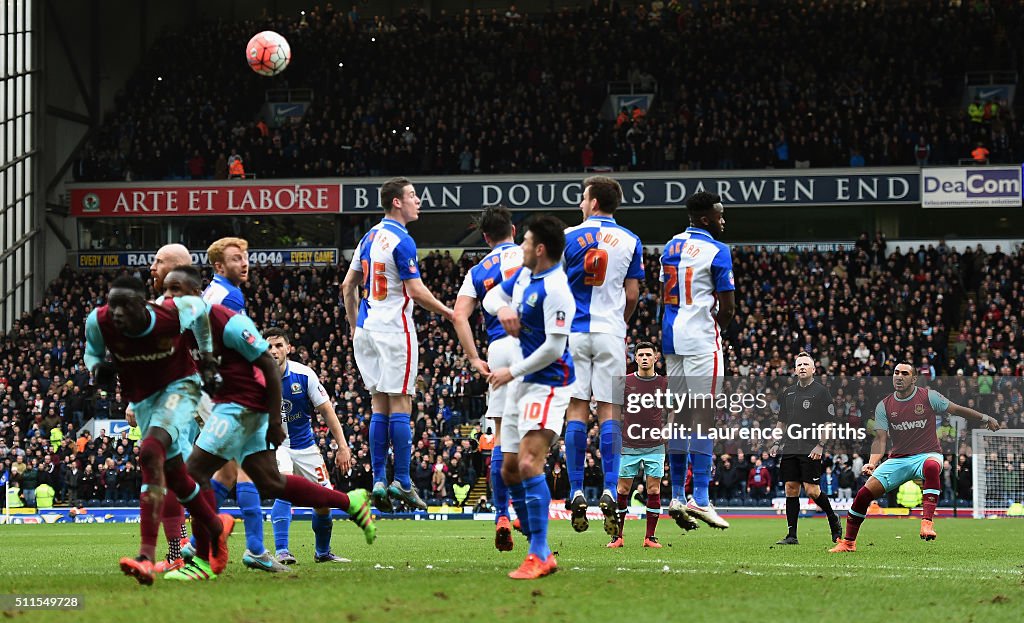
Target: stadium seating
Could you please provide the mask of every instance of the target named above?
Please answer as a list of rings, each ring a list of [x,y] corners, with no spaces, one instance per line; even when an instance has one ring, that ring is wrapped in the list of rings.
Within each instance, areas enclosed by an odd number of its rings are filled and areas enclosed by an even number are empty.
[[[1020,287],[1024,272],[1024,250],[990,254],[971,249],[960,252],[943,245],[925,249],[888,249],[884,238],[869,242],[865,235],[855,252],[773,252],[743,247],[734,249],[737,283],[737,316],[726,336],[730,374],[736,377],[788,377],[787,362],[801,349],[813,350],[828,375],[868,378],[865,394],[853,390],[856,384],[834,393],[839,418],[862,423],[871,413],[893,363],[904,356],[933,367],[937,376],[960,376],[947,393],[951,399],[967,405],[985,376],[993,377],[993,392],[981,395],[982,407],[1014,428],[1024,427],[1019,377],[1024,376],[1024,339],[1017,322],[1024,312]],[[138,449],[127,437],[87,439],[76,434],[83,422],[94,417],[121,418],[125,407],[119,393],[107,397],[94,388],[80,363],[86,314],[103,297],[113,275],[105,272],[76,272],[67,267],[51,285],[42,304],[0,337],[0,479],[28,469],[28,480],[49,481],[62,504],[76,499],[125,503],[137,497],[139,472],[122,468],[136,461]],[[312,269],[254,268],[245,292],[256,326],[285,326],[294,334],[295,358],[317,369],[334,400],[357,465],[349,475],[332,471],[334,483],[344,488],[370,485],[367,439],[369,400],[355,369],[338,286],[347,266]],[[421,351],[416,385],[414,478],[433,501],[453,500],[451,485],[459,478],[469,484],[486,472],[485,458],[477,450],[474,429],[483,411],[485,384],[466,364],[451,325],[417,308],[415,314]],[[421,260],[423,280],[442,300],[453,301],[463,275],[480,255],[467,252],[458,258],[435,252]],[[660,303],[656,252],[646,256],[647,276],[628,340],[660,340]],[[838,472],[868,452],[866,446],[837,447],[825,460]],[[717,450],[730,455],[738,470],[748,469],[752,456],[739,457],[739,447],[726,443]],[[333,467],[333,451],[323,421],[316,431],[328,465]],[[747,495],[745,471],[738,486],[721,495],[754,504]],[[970,497],[969,461],[961,464],[960,498]],[[434,495],[430,485],[435,468],[444,471],[444,486]],[[595,424],[590,431],[590,455],[599,459]],[[729,416],[769,421],[767,411]],[[941,439],[950,461],[953,441],[948,430]],[[777,483],[775,460],[762,456]],[[450,415],[439,406],[444,399]]]
[[[344,13],[316,7],[301,17],[201,23],[158,37],[73,170],[77,181],[101,181],[228,177],[228,158],[242,155],[247,174],[261,178],[579,171],[597,165],[633,170],[829,167],[958,163],[981,141],[988,147],[992,163],[1024,160],[1024,130],[1006,104],[995,117],[973,122],[962,105],[964,72],[1013,57],[995,24],[1020,24],[1024,10],[1018,3],[841,1],[828,3],[690,2],[670,0],[658,11],[625,7],[611,15],[606,4],[509,19],[496,11],[432,16],[413,11],[351,23]],[[241,60],[244,43],[260,29],[276,29],[288,38],[295,56],[290,68],[273,81],[248,72]],[[270,129],[255,122],[268,88],[312,88],[315,97],[301,122]],[[633,83],[656,95],[647,114],[604,120],[600,115],[610,81]]]

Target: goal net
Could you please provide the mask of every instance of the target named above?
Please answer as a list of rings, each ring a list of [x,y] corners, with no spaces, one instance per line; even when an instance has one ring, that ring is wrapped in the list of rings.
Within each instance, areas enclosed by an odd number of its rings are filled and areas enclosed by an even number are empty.
[[[972,435],[973,517],[984,518],[995,516],[1018,516],[1024,513],[1024,429],[990,431],[986,429],[974,429]]]

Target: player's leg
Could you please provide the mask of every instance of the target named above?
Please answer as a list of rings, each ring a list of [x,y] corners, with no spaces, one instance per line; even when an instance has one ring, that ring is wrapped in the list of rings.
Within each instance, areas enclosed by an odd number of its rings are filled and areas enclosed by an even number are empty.
[[[728,522],[721,518],[710,501],[709,492],[713,460],[714,440],[706,434],[714,425],[714,398],[721,390],[724,371],[724,364],[721,351],[713,353],[685,356],[682,361],[687,385],[691,392],[690,399],[693,426],[700,432],[693,435],[690,440],[690,456],[693,474],[693,498],[687,505],[687,512],[714,528],[725,529],[729,527]]]
[[[617,533],[615,489],[618,478],[622,447],[621,407],[623,400],[626,365],[626,350],[622,339],[609,334],[591,334],[592,350],[591,385],[593,396],[597,403],[597,413],[599,425],[599,442],[604,480],[603,492],[599,504],[605,516],[605,530],[610,536]]]
[[[570,487],[568,508],[572,513],[572,525],[577,532],[582,532],[588,529],[589,525],[586,515],[588,503],[583,492],[583,482],[588,442],[587,427],[590,416],[590,401],[593,394],[592,387],[593,359],[592,334],[584,333],[572,333],[569,337],[569,348],[573,361],[576,380],[572,387],[571,399],[566,413],[565,442],[566,464]]]
[[[623,454],[620,465],[616,487],[616,510],[618,533],[606,547],[617,548],[624,546],[624,523],[629,504],[629,497],[633,482],[642,469],[642,454],[633,454]]]
[[[797,531],[800,512],[800,492],[801,484],[799,480],[793,480],[793,476],[787,473],[790,467],[796,463],[796,457],[788,457],[784,456],[780,468],[780,472],[785,481],[786,516],[788,531],[785,537],[775,543],[781,545],[798,545]]]
[[[235,487],[237,500],[242,516],[246,539],[246,548],[248,553],[257,558],[264,556],[267,551],[264,544],[264,522],[260,492],[243,468],[239,468]]]
[[[855,542],[862,524],[867,515],[868,509],[872,501],[884,495],[889,488],[888,486],[891,482],[887,473],[881,473],[883,480],[878,479],[879,472],[885,464],[874,471],[875,472],[858,492],[848,512],[845,538],[838,541],[835,547],[828,551],[833,553],[844,552],[852,552],[856,550]]]
[[[547,543],[548,517],[551,495],[546,481],[544,469],[551,445],[556,436],[556,430],[562,429],[570,394],[570,388],[523,383],[519,403],[519,429],[521,437],[518,456],[519,472],[526,495],[527,516],[530,545],[528,556],[517,570],[508,575],[515,579],[534,579],[557,572],[557,563]]]
[[[519,469],[518,454],[520,447],[520,433],[518,429],[519,416],[516,410],[518,403],[518,398],[523,384],[513,381],[507,400],[507,407],[502,420],[502,441],[503,457],[501,477],[508,488],[510,502],[516,514],[516,518],[512,525],[518,525],[518,529],[529,539],[529,533],[528,510],[526,506],[526,495]],[[506,551],[511,549],[511,534],[508,535],[509,541],[508,545],[498,542],[498,535],[496,532],[496,546],[499,550]]]
[[[496,530],[495,545],[501,551],[510,550],[512,546],[508,507],[509,503],[509,491],[501,475],[504,460],[501,441],[502,435],[502,421],[509,399],[510,390],[515,387],[513,382],[497,388],[488,388],[486,420],[491,423],[495,438],[495,444],[492,451],[489,473],[492,495],[492,503],[495,509],[495,520]],[[488,352],[488,364],[491,370],[510,367],[521,353],[517,340],[511,337],[504,337],[491,343]]]
[[[933,520],[941,488],[942,457],[938,454],[926,454],[920,468],[920,476],[923,480],[922,517],[920,532],[920,537],[926,541],[934,540],[937,536],[934,529]]]
[[[247,453],[243,461],[243,467],[262,492],[273,497],[287,500],[296,506],[319,508],[336,508],[348,513],[350,519],[362,529],[367,543],[372,544],[376,536],[376,530],[369,507],[369,497],[365,490],[354,490],[348,494],[320,486],[298,476],[284,476],[278,472],[273,451],[266,450]]]
[[[389,395],[391,411],[389,431],[394,459],[394,479],[388,489],[389,496],[402,500],[411,510],[426,510],[427,506],[412,483],[410,471],[412,448],[412,435],[410,417],[412,402],[410,394],[405,393],[409,389],[404,389],[402,394],[393,394]],[[413,387],[409,385],[404,387]]]
[[[387,456],[390,443],[389,433],[390,421],[390,404],[387,394],[382,392],[379,388],[382,372],[381,362],[382,356],[375,347],[374,340],[366,329],[356,328],[353,340],[353,352],[356,364],[366,388],[371,394],[371,419],[369,427],[369,439],[373,485],[371,494],[374,506],[384,512],[391,512],[392,506],[387,490]]]
[[[831,500],[826,493],[822,491],[819,483],[822,472],[822,460],[803,457],[802,462],[804,463],[803,484],[807,496],[814,501],[825,514],[830,527],[832,541],[836,543],[841,536],[842,528],[841,523],[831,504]]]
[[[271,516],[275,543],[275,552],[278,562],[285,564],[296,564],[296,560],[289,550],[289,539],[292,516],[292,504],[286,500],[275,499],[271,512]],[[294,471],[290,448],[278,447],[275,452],[279,473],[286,476],[293,475]]]
[[[223,505],[225,499],[229,497],[233,489],[235,489],[238,478],[238,464],[234,461],[228,461],[214,474],[210,480],[211,489],[214,493],[216,503],[218,508]]]
[[[199,447],[195,447],[189,456],[188,469],[178,456],[168,461],[165,467],[170,488],[184,506],[188,509],[192,519],[193,533],[196,539],[195,554],[183,567],[165,574],[165,579],[180,580],[208,580],[223,572],[228,560],[227,539],[233,529],[234,519],[228,515],[217,515],[214,496],[209,487],[209,477],[225,462],[221,458],[210,454]],[[197,477],[193,477],[189,470],[193,470]]]
[[[650,453],[651,460],[644,460],[644,471],[647,477],[646,482],[648,495],[646,511],[646,533],[643,547],[662,548],[656,536],[656,530],[661,511],[661,496],[660,489],[664,466],[664,455],[660,453]]]
[[[324,488],[333,489],[330,480],[326,464],[319,450],[315,445],[299,450],[287,450],[293,461],[295,475],[300,476],[310,482]],[[331,549],[331,543],[333,528],[333,522],[331,518],[331,509],[327,507],[315,507],[311,523],[315,541],[314,562],[319,563],[329,562],[342,563],[350,562],[352,560],[335,555]]]
[[[667,444],[668,456],[670,471],[671,495],[668,513],[681,529],[689,531],[697,528],[698,524],[689,514],[686,509],[686,497],[685,486],[689,469],[689,438],[678,433],[680,426],[689,426],[689,415],[685,408],[680,408],[677,401],[676,408],[668,412],[668,422],[673,432]],[[669,390],[674,397],[686,396],[687,389],[683,358],[669,353],[665,358],[667,380]]]

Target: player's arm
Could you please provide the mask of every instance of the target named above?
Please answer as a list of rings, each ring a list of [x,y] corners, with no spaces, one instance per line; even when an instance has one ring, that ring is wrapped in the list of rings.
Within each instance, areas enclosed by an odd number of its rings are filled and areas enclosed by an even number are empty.
[[[872,444],[868,462],[863,466],[862,470],[866,475],[871,475],[882,459],[888,443],[888,421],[885,409],[884,402],[880,401],[876,407],[875,414],[875,438]]]
[[[357,255],[353,255],[353,259],[342,284],[342,294],[345,308],[346,316],[350,329],[353,335],[357,325],[359,292],[360,285],[362,282],[362,272]]]
[[[218,363],[213,353],[213,346],[212,333],[208,314],[210,307],[208,303],[198,296],[183,296],[173,298],[179,314],[179,324],[182,331],[191,330],[195,338],[200,354],[199,366],[204,386],[210,394],[215,393],[220,382],[218,371]]]
[[[343,472],[347,472],[351,467],[351,451],[344,436],[344,432],[331,400],[326,390],[316,376],[310,376],[307,385],[307,397],[313,406],[315,411],[323,417],[338,447],[335,457],[335,463]]]
[[[223,337],[224,346],[236,351],[263,373],[266,387],[266,411],[270,414],[268,428],[267,441],[275,446],[279,445],[285,438],[285,433],[280,416],[282,395],[281,374],[278,365],[269,352],[269,344],[261,335],[250,317],[239,314],[231,317],[224,328]]]
[[[780,432],[776,433],[774,431],[782,431],[788,418],[786,403],[786,389],[779,394],[779,412],[773,429],[773,441],[769,448],[769,455],[773,457],[777,456],[779,452],[783,447],[782,438],[783,433]]]
[[[411,238],[405,237],[397,244],[392,254],[400,278],[403,282],[407,293],[415,303],[427,310],[444,316],[449,321],[453,320],[453,310],[438,300],[425,285],[420,277],[416,247]]]
[[[554,290],[548,293],[542,303],[544,320],[545,342],[526,358],[510,367],[493,372],[490,381],[494,387],[499,387],[509,382],[514,378],[519,378],[538,371],[553,363],[560,358],[565,351],[571,327],[571,320],[575,315],[575,302],[570,292]],[[495,287],[491,291],[500,289]]]
[[[93,380],[97,387],[102,387],[112,391],[116,382],[116,370],[113,364],[104,360],[106,349],[104,339],[98,323],[98,315],[95,309],[88,316],[86,324],[86,346],[83,357],[86,367],[93,376]]]
[[[929,397],[933,407],[939,413],[944,412],[935,407],[937,402],[945,401],[946,408],[945,411],[949,414],[975,420],[979,422],[990,430],[995,431],[1000,429],[1000,423],[993,417],[975,410],[968,407],[953,403],[937,392],[929,390]],[[942,400],[936,400],[935,395]]]
[[[720,244],[719,251],[713,259],[710,267],[715,291],[718,299],[718,310],[715,320],[721,329],[726,329],[733,319],[736,307],[735,302],[735,287],[731,254],[727,246]]]
[[[624,287],[626,300],[626,304],[624,312],[624,319],[627,324],[635,312],[639,299],[639,285],[641,280],[645,279],[643,259],[643,249],[642,244],[638,238],[624,282]]]
[[[469,319],[475,309],[476,303],[475,297],[465,295],[460,292],[455,304],[453,322],[460,344],[467,358],[473,367],[482,374],[486,375],[490,374],[490,370],[486,362],[479,357]],[[470,278],[467,273],[467,282]]]
[[[514,285],[522,269],[520,269],[507,279],[503,280],[499,286],[491,288],[483,299],[483,306],[485,311],[498,318],[507,334],[513,337],[519,337],[520,323],[517,311],[511,307],[513,301],[512,296]]]

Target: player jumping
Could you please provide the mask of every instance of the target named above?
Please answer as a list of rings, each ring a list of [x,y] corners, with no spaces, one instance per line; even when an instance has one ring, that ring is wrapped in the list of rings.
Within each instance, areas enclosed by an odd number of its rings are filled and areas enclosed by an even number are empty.
[[[454,326],[464,353],[477,371],[486,376],[494,369],[509,367],[522,358],[518,339],[507,334],[498,319],[485,311],[484,316],[489,344],[486,363],[479,357],[469,320],[478,300],[482,300],[490,289],[515,273],[522,265],[522,249],[514,243],[515,229],[511,221],[511,213],[503,206],[486,208],[479,217],[478,224],[485,241],[492,249],[479,263],[468,271],[454,307]],[[498,387],[491,387],[488,392],[486,418],[490,421],[495,432],[495,445],[491,453],[490,475],[496,524],[495,545],[499,551],[510,551],[513,547],[512,535],[508,509],[509,501],[508,489],[501,476],[504,459],[500,438],[503,414],[507,408],[515,410],[515,403],[507,399],[516,390],[516,382]]]
[[[507,334],[519,338],[523,359],[509,367],[494,370],[489,380],[492,387],[505,386],[515,378],[523,379],[515,394],[517,409],[504,415],[502,437],[503,451],[506,455],[502,474],[509,487],[511,500],[530,544],[529,553],[519,568],[508,575],[515,579],[536,579],[557,571],[557,562],[548,545],[547,532],[551,493],[546,481],[544,468],[549,450],[562,427],[575,375],[568,344],[575,303],[560,261],[565,241],[563,223],[552,216],[543,216],[534,220],[529,226],[522,245],[523,267],[516,274],[488,292],[484,300],[484,310],[498,318]]]

